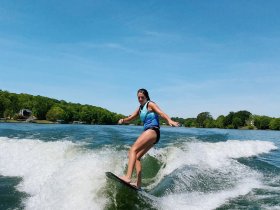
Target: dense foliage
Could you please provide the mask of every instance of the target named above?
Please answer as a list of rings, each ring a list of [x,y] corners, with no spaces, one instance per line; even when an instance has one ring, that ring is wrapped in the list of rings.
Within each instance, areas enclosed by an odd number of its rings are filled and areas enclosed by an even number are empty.
[[[90,105],[83,105],[76,103],[70,103],[63,101],[41,96],[35,96],[27,94],[20,94],[10,93],[7,91],[0,90],[0,118],[11,119],[20,119],[19,111],[22,109],[27,109],[31,110],[33,115],[39,120],[47,120],[55,122],[59,121],[66,123],[76,122],[90,124],[116,124],[120,118],[124,118],[124,115],[113,113],[103,108]],[[243,110],[244,111],[232,112],[225,116],[221,115],[215,120],[209,112],[203,112],[198,114],[196,118],[171,118],[186,127],[211,128],[222,128],[235,129],[239,128],[256,129],[265,129],[280,130],[280,118],[275,118],[264,116],[254,115],[247,111]],[[141,124],[141,120],[137,119],[131,123],[139,126]],[[160,123],[165,124],[166,122],[160,118]]]
[[[276,130],[280,130],[280,118],[274,118],[266,116],[264,116],[254,115],[247,111],[240,111],[236,112],[230,112],[227,116],[221,115],[215,119],[213,119],[213,118],[209,112],[203,112],[199,114],[198,114],[196,118],[189,118],[181,120],[180,123],[187,127],[210,128],[217,128],[236,129],[240,128],[253,129],[260,129],[264,130],[267,129]],[[179,118],[173,118],[172,119],[176,120]]]
[[[117,114],[109,111],[103,108],[98,107],[89,105],[83,105],[75,103],[68,103],[62,100],[61,101],[54,99],[46,97],[40,96],[34,96],[27,94],[20,94],[10,93],[6,91],[0,91],[0,118],[14,119],[18,119],[20,117],[18,113],[22,109],[27,109],[31,110],[34,116],[39,120],[47,120],[55,122],[59,120],[66,123],[76,121],[89,124],[115,124],[124,115]]]

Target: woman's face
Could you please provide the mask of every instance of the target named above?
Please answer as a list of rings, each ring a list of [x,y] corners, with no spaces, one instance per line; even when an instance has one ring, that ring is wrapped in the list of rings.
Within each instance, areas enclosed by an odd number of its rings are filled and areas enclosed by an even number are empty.
[[[137,95],[139,103],[142,105],[144,105],[146,103],[147,99],[143,93],[139,92]]]

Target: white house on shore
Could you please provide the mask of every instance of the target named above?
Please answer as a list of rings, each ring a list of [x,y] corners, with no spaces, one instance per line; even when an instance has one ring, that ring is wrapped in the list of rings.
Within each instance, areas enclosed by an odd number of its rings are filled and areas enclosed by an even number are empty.
[[[28,109],[21,109],[19,113],[19,117],[20,116],[24,118],[30,118],[28,117],[32,116],[32,111]]]

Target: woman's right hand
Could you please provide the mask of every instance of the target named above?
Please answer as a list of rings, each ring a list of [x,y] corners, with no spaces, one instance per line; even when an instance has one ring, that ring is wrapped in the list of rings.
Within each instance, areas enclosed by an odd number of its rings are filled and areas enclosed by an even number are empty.
[[[118,122],[118,124],[123,124],[124,120],[125,119],[120,119]]]

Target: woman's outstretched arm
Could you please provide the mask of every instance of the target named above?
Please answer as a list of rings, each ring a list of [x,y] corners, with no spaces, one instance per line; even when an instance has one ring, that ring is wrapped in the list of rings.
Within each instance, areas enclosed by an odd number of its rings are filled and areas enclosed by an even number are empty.
[[[153,103],[149,103],[149,107],[155,112],[159,115],[171,126],[175,126],[177,127],[181,125],[178,122],[174,121],[165,113],[156,105],[158,104],[156,104],[152,102]]]
[[[128,123],[137,118],[139,114],[139,107],[138,109],[131,114],[131,115],[125,118],[120,119],[118,122],[118,124]]]

